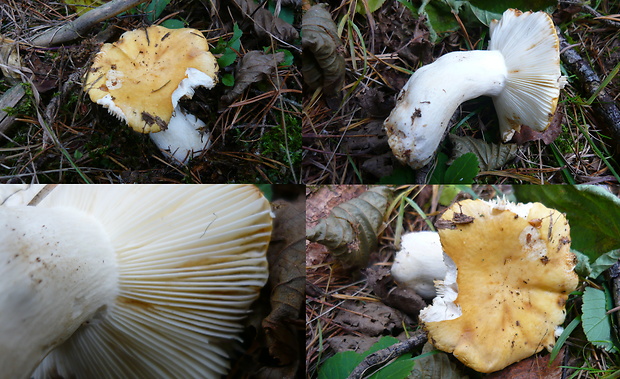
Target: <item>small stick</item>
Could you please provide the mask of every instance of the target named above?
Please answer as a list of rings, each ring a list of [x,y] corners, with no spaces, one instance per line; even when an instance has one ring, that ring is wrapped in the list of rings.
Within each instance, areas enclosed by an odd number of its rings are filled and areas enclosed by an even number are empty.
[[[367,356],[352,372],[347,379],[361,379],[365,372],[370,368],[379,364],[387,362],[411,351],[417,347],[425,343],[428,339],[426,331],[420,329],[413,334],[410,338],[404,341],[375,352]]]
[[[106,20],[149,0],[113,0],[113,1],[93,9],[87,12],[73,21],[56,28],[50,29],[41,34],[32,41],[33,45],[41,47],[48,47],[55,44],[58,44],[82,37],[82,34],[98,23]]]
[[[573,49],[569,45],[562,33],[558,33],[560,41],[560,48],[562,61],[567,65],[571,72],[577,75],[588,98],[595,94],[598,90],[597,100],[594,104],[597,108],[602,119],[608,126],[609,130],[612,134],[612,138],[617,141],[620,140],[620,110],[611,96],[604,89],[600,89],[601,81],[596,73],[584,59]]]
[[[28,206],[35,206],[39,204],[41,200],[42,200],[58,185],[56,184],[47,184],[35,195],[29,203]]]

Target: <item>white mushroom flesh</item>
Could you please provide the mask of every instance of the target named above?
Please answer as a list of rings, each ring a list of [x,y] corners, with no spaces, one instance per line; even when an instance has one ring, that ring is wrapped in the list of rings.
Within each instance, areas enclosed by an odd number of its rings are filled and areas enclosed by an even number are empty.
[[[434,298],[436,294],[435,287],[435,281],[444,278],[446,273],[446,266],[443,261],[443,253],[438,233],[430,231],[423,231],[403,234],[401,243],[401,249],[396,255],[391,271],[394,278],[399,286],[403,286],[411,288],[419,295],[427,300]]]

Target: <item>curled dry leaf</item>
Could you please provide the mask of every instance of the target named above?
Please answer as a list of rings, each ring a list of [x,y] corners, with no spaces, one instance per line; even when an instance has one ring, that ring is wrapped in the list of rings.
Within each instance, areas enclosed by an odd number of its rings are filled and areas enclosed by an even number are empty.
[[[378,236],[388,204],[391,191],[388,187],[382,186],[373,187],[356,198],[334,207],[327,218],[320,220],[318,224],[306,231],[306,238],[311,241],[320,243],[328,247],[345,268],[359,268],[366,267],[370,253],[378,247]]]
[[[304,300],[305,282],[304,257],[305,242],[302,230],[304,225],[305,203],[303,197],[298,197],[298,201],[290,202],[279,200],[274,202],[273,207],[276,217],[274,223],[274,228],[268,252],[269,272],[269,286],[271,290],[271,312],[262,322],[270,355],[278,361],[279,365],[278,369],[279,377],[294,377],[299,365],[299,343],[294,322],[299,319],[299,314]]]
[[[21,77],[20,73],[22,66],[19,51],[19,46],[16,41],[0,36],[0,68],[4,76],[12,83],[16,81],[20,81]]]
[[[222,102],[229,104],[242,94],[251,84],[260,81],[273,73],[277,68],[278,63],[284,60],[284,53],[280,52],[273,54],[266,54],[260,51],[250,51],[242,58],[238,64],[235,76],[235,85],[227,94],[222,97]]]
[[[241,9],[245,17],[251,18],[254,23],[254,28],[256,35],[260,38],[268,38],[272,35],[286,42],[291,42],[299,37],[297,30],[294,27],[278,17],[274,17],[268,10],[260,7],[257,3],[252,0],[235,0],[236,5]]]
[[[343,88],[345,76],[345,60],[341,53],[342,45],[338,35],[337,28],[325,4],[318,4],[311,7],[304,15],[302,21],[302,46],[303,50],[302,63],[302,73],[306,84],[312,89],[322,87],[325,95],[334,95]]]
[[[452,157],[449,163],[453,163],[455,159],[467,153],[474,153],[478,159],[480,169],[484,171],[489,170],[497,169],[516,157],[518,150],[517,144],[501,144],[487,143],[482,140],[470,137],[462,137],[451,134],[448,135],[453,146],[453,152]]]

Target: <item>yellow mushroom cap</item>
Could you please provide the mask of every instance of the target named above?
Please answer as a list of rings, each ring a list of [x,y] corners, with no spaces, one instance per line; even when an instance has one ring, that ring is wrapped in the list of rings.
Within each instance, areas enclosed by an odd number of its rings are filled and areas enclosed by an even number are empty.
[[[193,29],[170,29],[159,26],[152,26],[145,29],[138,29],[124,33],[117,42],[104,44],[101,50],[96,56],[84,83],[84,90],[88,92],[92,101],[102,105],[119,118],[124,120],[136,131],[143,133],[151,133],[166,129],[179,99],[185,96],[191,98],[196,87],[201,86],[211,88],[216,84],[218,67],[215,57],[210,53],[207,41],[200,31]]]
[[[577,259],[570,251],[569,225],[564,215],[539,203],[519,204],[467,200],[455,204],[443,214],[438,224],[440,237],[448,268],[446,279],[437,291],[443,295],[434,299],[433,304],[422,311],[420,317],[428,331],[430,341],[439,349],[451,353],[467,366],[484,373],[494,372],[545,349],[551,349],[555,342],[555,328],[565,320],[565,303],[569,294],[578,285],[578,278],[573,270]]]

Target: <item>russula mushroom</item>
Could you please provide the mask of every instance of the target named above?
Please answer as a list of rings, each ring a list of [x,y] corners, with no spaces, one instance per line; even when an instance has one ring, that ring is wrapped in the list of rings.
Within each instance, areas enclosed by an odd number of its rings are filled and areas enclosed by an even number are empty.
[[[146,28],[125,32],[116,43],[105,43],[94,60],[85,80],[84,89],[89,95],[92,101],[107,108],[109,112],[125,122],[134,130],[141,133],[149,133],[154,141],[162,151],[168,151],[177,161],[185,163],[193,156],[209,146],[209,134],[204,129],[205,124],[194,116],[184,114],[178,103],[181,98],[192,98],[195,88],[202,86],[210,90],[216,84],[218,67],[215,57],[210,53],[207,41],[200,31],[193,29],[169,29],[159,26],[153,26]]]
[[[555,330],[565,320],[565,306],[569,293],[578,286],[578,278],[574,271],[576,258],[570,251],[569,225],[564,215],[539,203],[514,204],[503,201],[466,200],[452,205],[442,216],[438,224],[440,238],[448,268],[445,280],[437,288],[439,294],[430,306],[421,311],[420,318],[435,348],[451,353],[467,366],[484,373],[496,371],[532,355],[545,348],[550,349],[555,345]]]
[[[228,353],[242,328],[241,323],[268,277],[266,250],[270,240],[272,220],[269,204],[256,187],[248,185],[70,186],[58,185],[35,206],[0,206],[0,365],[4,378],[191,378],[218,377],[228,370]]]
[[[436,296],[435,285],[435,281],[443,279],[446,273],[446,267],[443,261],[443,252],[438,233],[430,231],[422,231],[403,234],[401,241],[401,249],[396,255],[392,267],[391,272],[398,285],[411,288],[424,299],[431,299]]]
[[[555,112],[560,92],[566,81],[560,72],[559,44],[553,21],[545,12],[522,12],[509,8],[499,21],[493,20],[490,26],[490,41],[487,51],[452,52],[440,57],[436,61],[417,70],[399,93],[396,105],[384,124],[393,153],[399,160],[415,169],[419,169],[430,162],[442,139],[453,114],[462,102],[484,95],[492,97],[499,120],[499,126],[502,140],[506,143],[523,124],[537,131],[544,131],[548,126]]]

